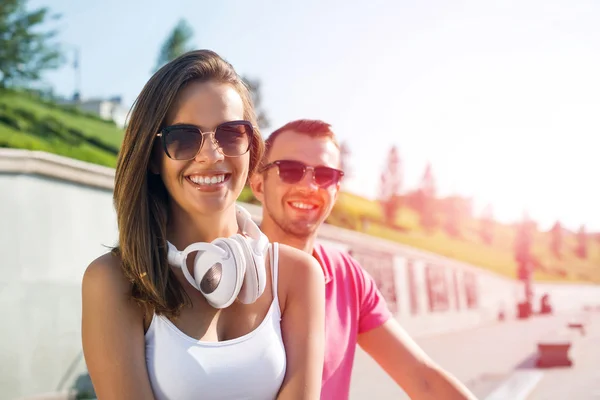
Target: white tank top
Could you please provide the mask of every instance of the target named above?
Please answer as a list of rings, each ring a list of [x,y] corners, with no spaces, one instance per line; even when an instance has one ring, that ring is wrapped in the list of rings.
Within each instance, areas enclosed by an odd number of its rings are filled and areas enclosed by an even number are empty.
[[[254,399],[261,400],[275,399],[282,383],[286,370],[286,355],[280,328],[281,314],[277,293],[278,271],[278,246],[275,242],[269,249],[271,262],[273,301],[262,323],[253,331],[245,335],[234,339],[217,342],[200,341],[189,336],[181,331],[167,318],[155,314],[145,336],[146,362],[148,374],[156,400],[234,400]]]

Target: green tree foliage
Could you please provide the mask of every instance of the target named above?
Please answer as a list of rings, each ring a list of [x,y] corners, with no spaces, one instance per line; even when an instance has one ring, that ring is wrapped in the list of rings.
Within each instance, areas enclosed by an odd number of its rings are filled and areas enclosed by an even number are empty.
[[[251,78],[247,76],[243,76],[242,79],[245,83],[249,90],[251,94],[252,100],[256,114],[258,124],[260,129],[264,130],[270,127],[270,121],[266,112],[263,107],[262,100],[261,84],[260,80]]]
[[[180,19],[163,43],[160,49],[155,70],[156,71],[169,62],[182,55],[187,52],[192,50],[194,46],[190,44],[195,32],[185,19]],[[256,111],[258,124],[261,129],[265,129],[270,126],[270,122],[266,113],[262,106],[261,82],[257,79],[253,79],[249,77],[242,77],[251,94],[253,103]]]
[[[61,17],[50,13],[49,9],[45,7],[34,10],[26,10],[26,0],[1,0],[0,5],[0,87],[12,87],[39,80],[43,71],[58,68],[64,61],[59,46],[52,41],[57,32],[53,30],[45,30],[41,28],[51,21]]]
[[[192,39],[194,33],[191,27],[185,19],[181,19],[172,30],[163,43],[160,49],[155,70],[155,71],[159,69],[164,65],[187,52],[191,50],[190,40]]]

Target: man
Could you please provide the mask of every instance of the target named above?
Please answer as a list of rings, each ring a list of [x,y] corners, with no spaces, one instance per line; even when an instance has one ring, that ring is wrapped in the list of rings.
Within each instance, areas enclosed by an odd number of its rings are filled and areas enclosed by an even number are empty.
[[[266,154],[262,166],[250,181],[253,193],[263,206],[262,230],[272,242],[281,242],[312,254],[322,265],[326,282],[326,351],[321,395],[321,399],[348,399],[350,380],[357,342],[380,365],[412,399],[475,399],[461,383],[434,363],[406,333],[392,316],[373,280],[348,254],[315,243],[318,228],[329,215],[338,196],[342,176],[340,148],[328,123],[316,120],[297,120],[289,123],[272,133],[266,142]]]

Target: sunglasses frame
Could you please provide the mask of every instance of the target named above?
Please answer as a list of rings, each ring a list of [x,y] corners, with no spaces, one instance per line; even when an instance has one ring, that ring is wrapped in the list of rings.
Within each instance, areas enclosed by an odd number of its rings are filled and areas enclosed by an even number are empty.
[[[167,126],[161,129],[159,133],[155,135],[161,138],[162,148],[166,155],[171,159],[179,161],[188,161],[194,159],[201,150],[203,145],[205,142],[205,135],[210,135],[212,143],[215,145],[220,153],[227,157],[239,157],[247,153],[252,146],[252,141],[254,137],[256,128],[250,121],[244,120],[236,120],[232,121],[229,121],[219,124],[214,130],[203,132],[200,127],[192,124],[179,124]],[[166,140],[169,133],[177,128],[191,128],[198,131],[201,137],[200,145],[193,157],[185,159],[177,159],[172,157],[169,153]],[[245,125],[250,128],[248,147],[244,152],[238,155],[230,156],[224,153],[215,136],[217,130],[222,127],[230,125]]]
[[[306,175],[307,171],[311,170],[312,180],[315,184],[321,188],[325,189],[335,184],[339,184],[344,176],[344,172],[342,170],[330,167],[324,166],[317,166],[315,167],[307,165],[300,161],[294,160],[283,159],[281,160],[276,160],[267,164],[260,168],[259,172],[261,173],[271,168],[277,167],[277,173],[280,178],[284,183],[291,184],[296,184],[302,181]],[[297,182],[291,183],[285,182],[281,177],[279,168],[282,162],[288,162],[302,165],[303,169],[303,173]],[[325,185],[321,185],[317,183],[315,179],[315,175],[316,169],[324,169],[322,168],[335,171],[339,174],[338,178]]]

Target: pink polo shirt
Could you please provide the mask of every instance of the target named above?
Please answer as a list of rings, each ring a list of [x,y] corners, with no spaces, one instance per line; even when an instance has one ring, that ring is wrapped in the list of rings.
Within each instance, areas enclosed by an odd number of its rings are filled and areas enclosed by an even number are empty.
[[[322,384],[321,399],[329,400],[348,399],[349,395],[350,381],[358,335],[380,326],[392,316],[385,301],[372,278],[349,254],[333,248],[315,244],[313,254],[321,264],[325,275],[326,289],[325,358]]]

